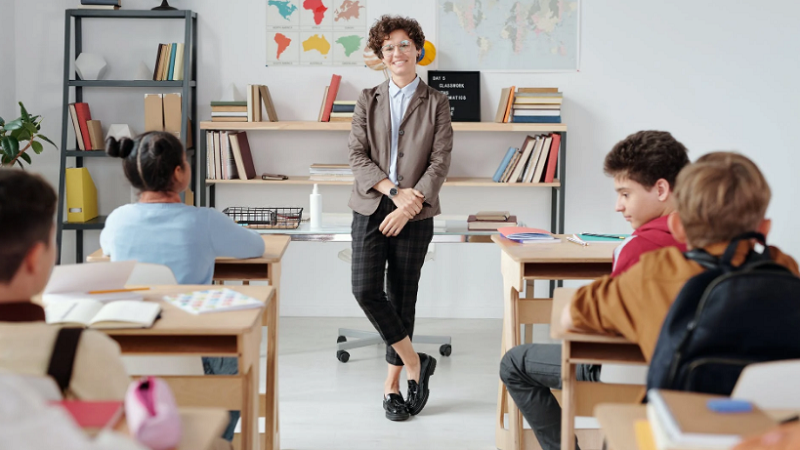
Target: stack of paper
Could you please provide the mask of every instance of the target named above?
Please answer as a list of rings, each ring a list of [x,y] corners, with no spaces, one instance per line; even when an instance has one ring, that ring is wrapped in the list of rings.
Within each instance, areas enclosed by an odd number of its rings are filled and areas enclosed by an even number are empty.
[[[165,296],[164,300],[171,304],[192,314],[199,314],[230,311],[263,307],[265,303],[230,289],[215,289],[211,290],[198,291],[172,296]]]
[[[525,244],[534,243],[548,243],[561,242],[558,238],[554,237],[551,233],[545,230],[525,227],[504,227],[497,230],[503,237],[516,242]]]

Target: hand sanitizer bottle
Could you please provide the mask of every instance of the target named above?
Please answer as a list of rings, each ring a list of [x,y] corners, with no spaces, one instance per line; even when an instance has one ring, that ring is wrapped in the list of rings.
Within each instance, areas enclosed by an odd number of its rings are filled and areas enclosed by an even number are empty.
[[[310,229],[322,229],[322,197],[318,189],[318,185],[314,184],[313,190],[309,197],[310,197]]]

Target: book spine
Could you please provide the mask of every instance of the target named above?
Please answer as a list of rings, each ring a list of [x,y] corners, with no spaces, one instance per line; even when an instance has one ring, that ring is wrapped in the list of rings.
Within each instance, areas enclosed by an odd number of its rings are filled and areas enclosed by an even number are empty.
[[[494,182],[500,182],[502,176],[506,168],[514,155],[516,148],[510,147],[500,165],[492,178]]]
[[[342,76],[333,74],[330,87],[328,91],[328,95],[325,104],[322,120],[324,122],[330,122],[330,113],[332,109],[333,103],[336,97]]]
[[[80,102],[75,104],[76,112],[84,144],[86,150],[91,150],[92,146],[87,122],[92,119],[89,107],[87,103]]]
[[[512,123],[561,123],[561,116],[516,116],[516,115],[512,117]]]
[[[561,135],[557,133],[553,133],[553,137],[551,145],[550,154],[547,164],[546,174],[545,175],[544,182],[549,183],[553,183],[556,170],[556,167],[560,149]]]
[[[175,62],[177,50],[177,43],[172,43],[170,49],[170,56],[168,74],[167,80],[174,81],[174,74]]]

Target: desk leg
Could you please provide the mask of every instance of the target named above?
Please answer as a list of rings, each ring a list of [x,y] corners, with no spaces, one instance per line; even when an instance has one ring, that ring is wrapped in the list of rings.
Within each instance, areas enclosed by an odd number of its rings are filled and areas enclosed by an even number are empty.
[[[576,406],[575,387],[576,389],[576,365],[570,363],[570,357],[571,347],[569,341],[563,341],[562,346],[562,418],[561,441],[561,448],[564,450],[575,450],[575,432],[574,425]]]
[[[241,449],[246,450],[250,449],[255,450],[259,450],[260,446],[259,437],[259,385],[260,359],[259,354],[261,334],[261,326],[256,326],[251,332],[247,339],[248,345],[245,347],[247,352],[241,358],[244,364],[240,364],[240,368],[246,367],[245,375],[242,378],[243,385],[242,392],[243,397],[241,415]]]
[[[520,344],[519,299],[523,284],[522,278],[523,266],[504,253],[501,256],[501,270],[503,277],[503,300],[504,304],[503,331],[501,350],[504,355],[506,351]],[[522,415],[501,381],[499,387],[497,415],[496,446],[503,450],[521,450],[523,441]],[[503,427],[505,409],[508,413],[508,430]]]
[[[281,263],[271,263],[269,270],[269,280],[275,291],[273,300],[265,311],[266,315],[265,323],[268,328],[268,333],[266,369],[265,418],[266,425],[264,446],[264,450],[278,450],[280,446],[279,419],[279,394],[278,371],[278,340],[279,330],[278,326],[280,309],[279,304],[279,287],[281,272]]]

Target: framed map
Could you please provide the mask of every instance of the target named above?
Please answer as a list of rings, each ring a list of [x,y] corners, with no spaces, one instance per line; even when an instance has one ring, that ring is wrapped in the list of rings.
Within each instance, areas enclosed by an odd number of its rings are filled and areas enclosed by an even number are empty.
[[[438,19],[438,68],[445,70],[524,71],[577,71],[579,63],[580,0],[436,0]]]
[[[362,49],[366,46],[367,33],[366,0],[267,0],[267,66],[332,65],[364,65]]]

